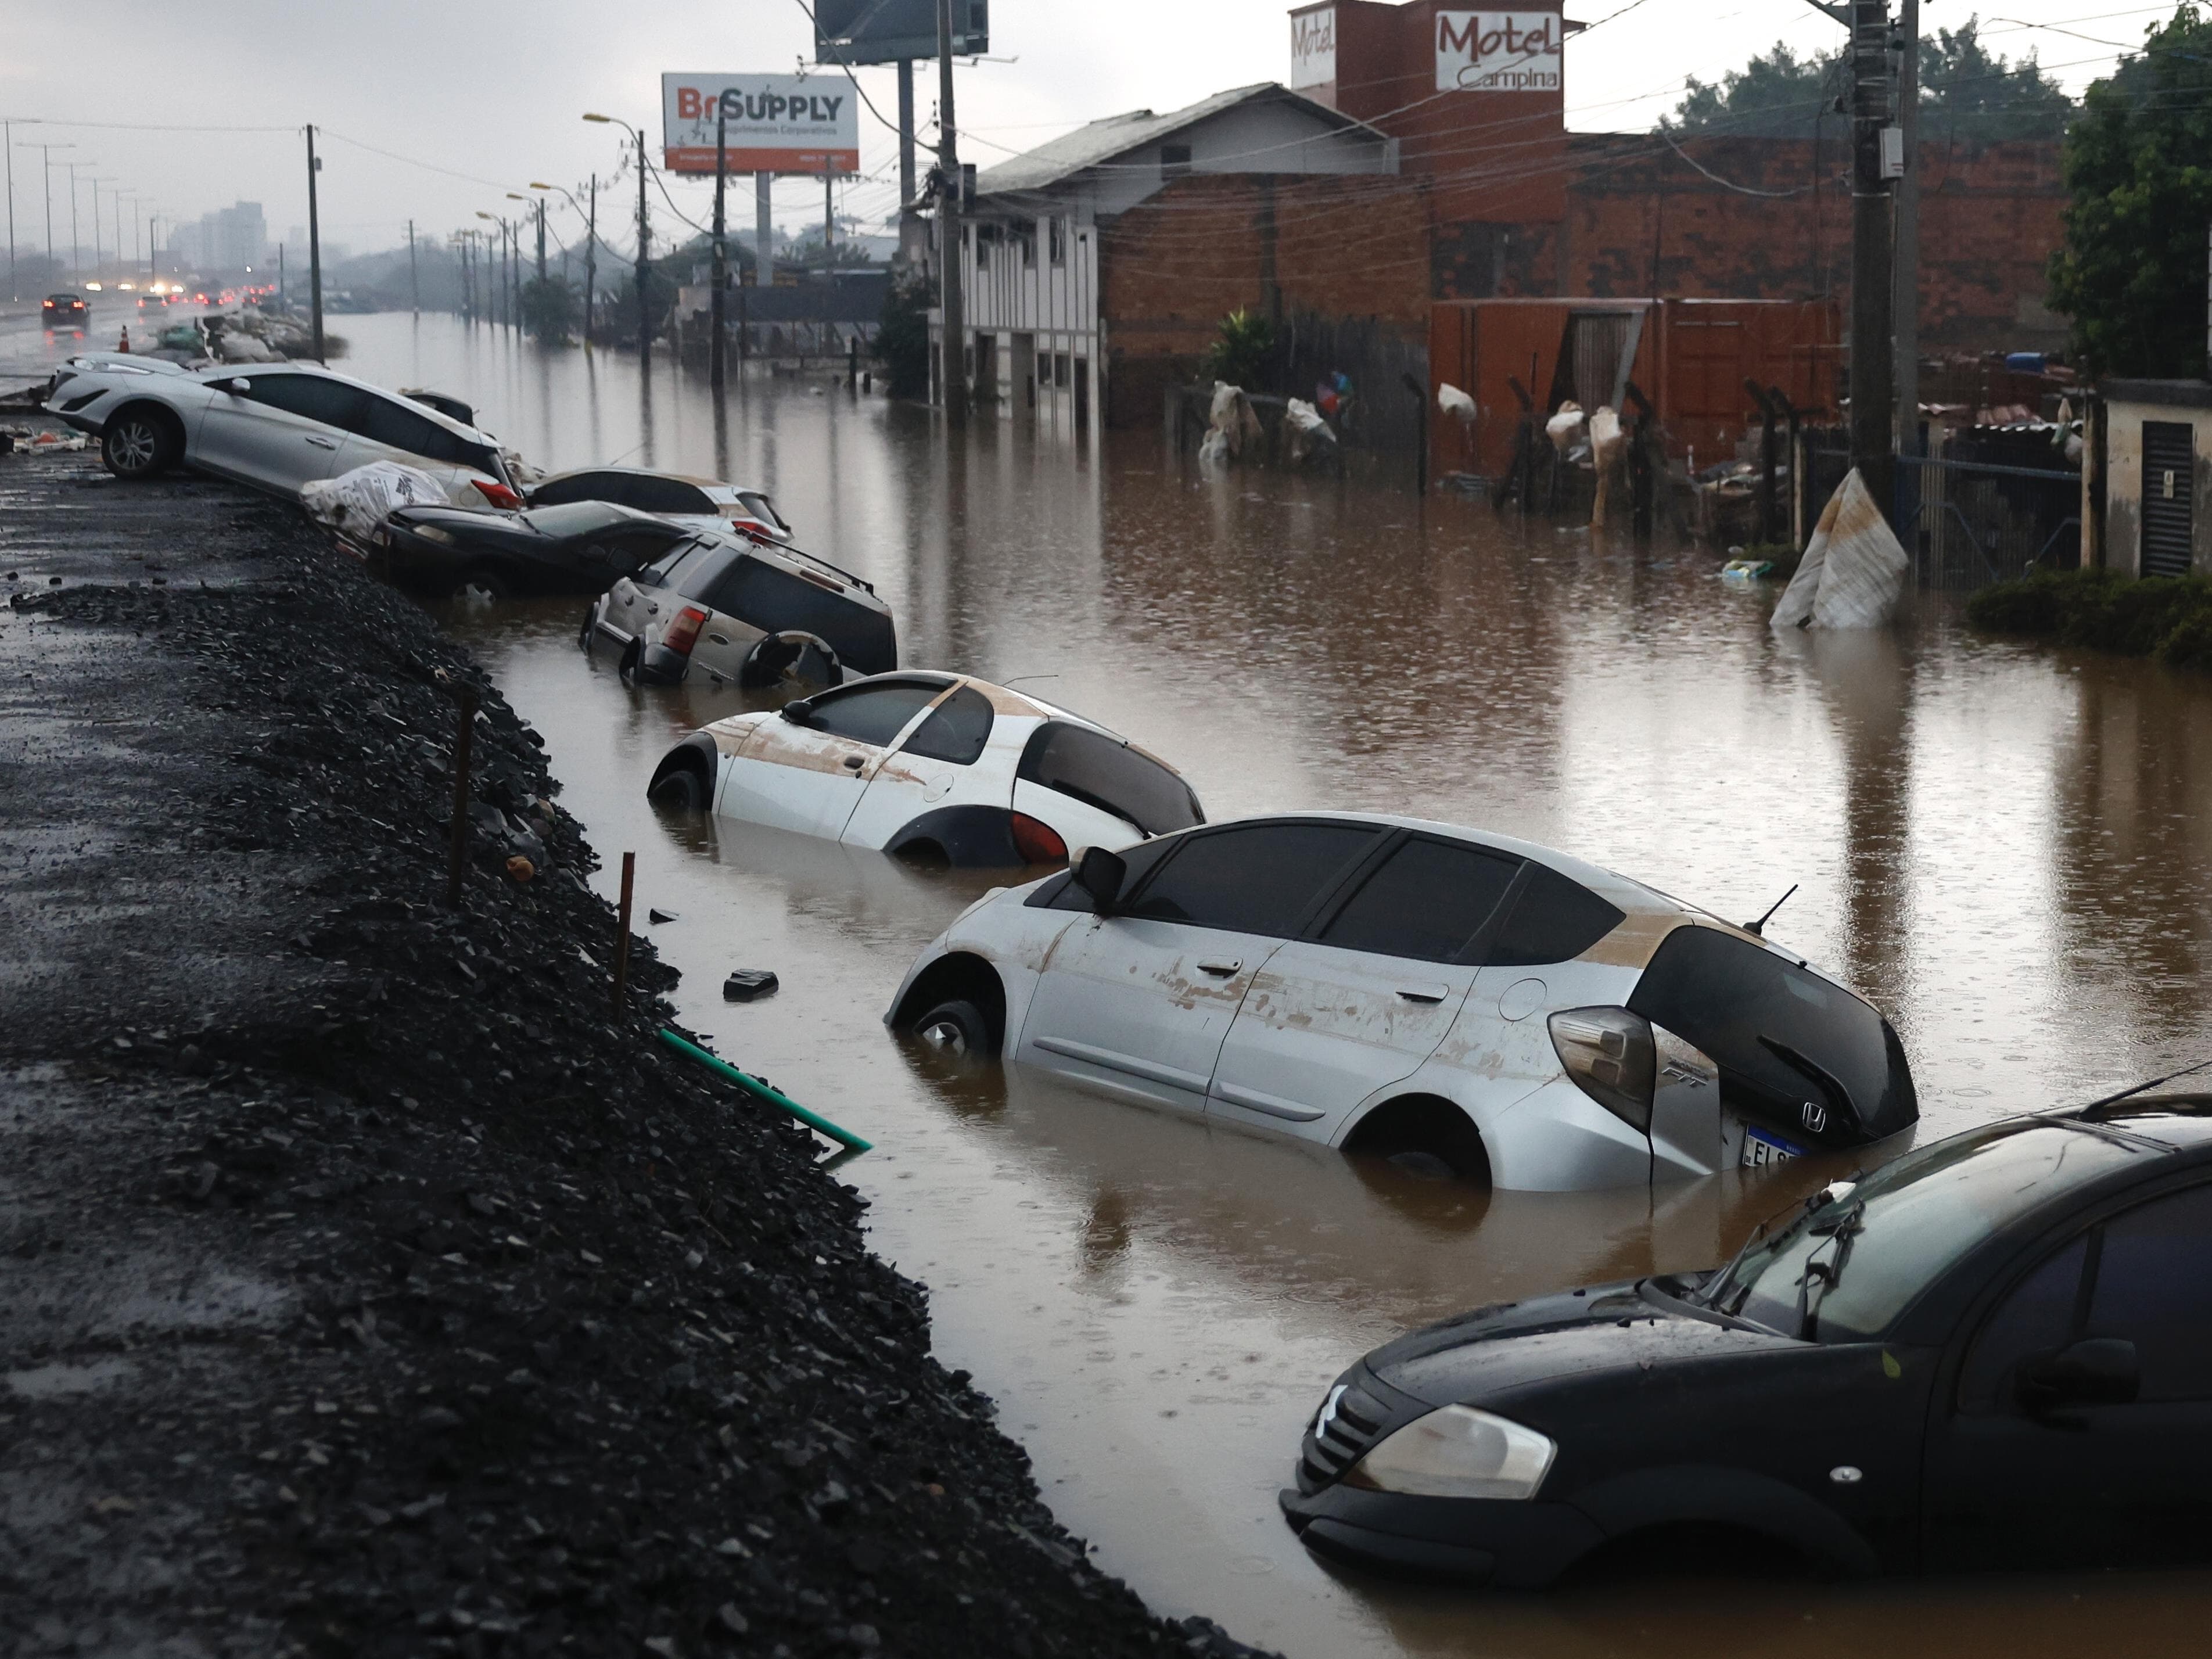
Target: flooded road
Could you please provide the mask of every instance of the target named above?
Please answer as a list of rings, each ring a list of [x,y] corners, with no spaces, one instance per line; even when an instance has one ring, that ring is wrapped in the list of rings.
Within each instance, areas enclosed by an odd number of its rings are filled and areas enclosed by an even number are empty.
[[[1305,805],[1408,811],[1548,842],[1739,918],[1802,882],[1770,933],[1856,983],[1894,1018],[1920,1080],[1926,1135],[2106,1090],[2212,1054],[2205,793],[2211,781],[2212,679],[1978,639],[1942,608],[1879,638],[1778,641],[1764,625],[1771,595],[1725,588],[1705,555],[1609,544],[1475,506],[1252,474],[1209,480],[1164,465],[1151,431],[1113,434],[1101,453],[988,422],[949,459],[926,413],[807,383],[748,384],[717,411],[697,380],[607,356],[541,355],[442,318],[347,317],[352,373],[468,398],[490,429],[549,467],[627,459],[768,488],[806,545],[869,578],[896,612],[904,663],[1019,680],[1175,760],[1218,817]],[[1532,1291],[1711,1263],[1821,1173],[1802,1168],[1626,1194],[1490,1196],[1070,1092],[1024,1073],[944,1074],[888,1038],[878,1021],[906,963],[990,878],[927,874],[817,842],[657,818],[642,790],[667,744],[738,702],[687,690],[634,693],[574,645],[580,601],[447,612],[550,746],[555,769],[603,857],[639,853],[638,902],[677,913],[651,933],[684,975],[683,1013],[730,1056],[878,1145],[841,1173],[870,1200],[875,1248],[931,1288],[939,1352],[994,1395],[1058,1514],[1163,1612],[1200,1611],[1287,1655],[2055,1653],[2197,1651],[2212,1607],[2212,1574],[1965,1581],[1843,1588],[1719,1579],[1538,1596],[1479,1595],[1335,1577],[1307,1557],[1276,1513],[1304,1420],[1341,1366],[1405,1327]],[[722,1004],[720,981],[737,967],[774,968],[783,989],[757,1005]]]

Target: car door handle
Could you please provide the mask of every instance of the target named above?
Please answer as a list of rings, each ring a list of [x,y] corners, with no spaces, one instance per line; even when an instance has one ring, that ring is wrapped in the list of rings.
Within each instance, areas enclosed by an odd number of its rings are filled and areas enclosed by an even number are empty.
[[[310,434],[306,437],[306,441],[309,444],[319,447],[335,450],[338,446],[335,441],[318,435]]]
[[[1225,962],[1201,962],[1196,964],[1201,972],[1212,975],[1224,978],[1232,976],[1241,969],[1242,964],[1241,960],[1232,960]]]
[[[1437,1004],[1442,1002],[1449,993],[1449,986],[1431,986],[1398,987],[1395,993],[1401,999],[1420,1004]]]
[[[856,772],[864,768],[866,761],[863,757],[849,755],[843,758],[841,763],[844,767]]]
[[[726,635],[720,634],[708,635],[710,642],[716,645],[727,647],[731,641]]]

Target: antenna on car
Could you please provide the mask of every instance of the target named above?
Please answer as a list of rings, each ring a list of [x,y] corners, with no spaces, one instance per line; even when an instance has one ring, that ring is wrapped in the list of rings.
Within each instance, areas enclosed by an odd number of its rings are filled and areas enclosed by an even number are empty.
[[[1743,925],[1743,931],[1763,939],[1763,927],[1796,890],[1801,884],[1794,884],[1765,914],[1756,920]]]
[[[1009,678],[997,683],[1010,689],[1012,685],[1031,680],[1062,678],[1060,673],[1041,673]]]

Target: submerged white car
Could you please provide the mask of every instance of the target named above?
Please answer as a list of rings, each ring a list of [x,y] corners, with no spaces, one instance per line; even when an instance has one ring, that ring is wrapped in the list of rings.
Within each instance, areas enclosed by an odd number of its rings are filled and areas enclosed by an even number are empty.
[[[551,475],[531,485],[523,493],[533,507],[599,501],[627,507],[666,521],[710,530],[738,529],[788,544],[795,535],[765,492],[714,479],[640,468],[610,466],[579,469]]]
[[[1063,709],[974,678],[912,671],[872,676],[784,706],[780,711],[743,714],[709,724],[675,747],[659,766],[647,792],[657,803],[961,866],[1003,867],[1066,862],[1072,850],[1130,848],[1151,838],[1204,822],[1200,800],[1175,769],[1103,727]]]
[[[520,507],[497,443],[490,436],[405,396],[307,363],[234,365],[192,371],[159,359],[105,353],[73,359],[56,372],[44,396],[45,410],[100,441],[104,464],[119,478],[149,478],[182,465],[295,500],[305,485],[381,459],[428,472],[459,505]]]
[[[1104,1096],[1346,1148],[1439,1162],[1456,1175],[1508,1189],[1568,1190],[1681,1178],[1878,1140],[1917,1118],[1914,1082],[1894,1031],[1868,1002],[1759,937],[1606,870],[1538,846],[1447,825],[1386,816],[1315,813],[1200,827],[1121,852],[1087,852],[1073,871],[980,900],[926,949],[908,973],[885,1018],[893,1030],[952,1053],[1008,1055]]]

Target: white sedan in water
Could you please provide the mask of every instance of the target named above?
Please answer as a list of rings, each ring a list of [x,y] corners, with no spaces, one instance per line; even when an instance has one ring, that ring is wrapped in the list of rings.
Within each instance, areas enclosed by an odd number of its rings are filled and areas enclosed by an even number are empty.
[[[970,677],[912,671],[875,675],[768,712],[742,714],[704,726],[664,757],[648,788],[655,802],[955,866],[994,867],[1062,863],[1084,848],[1123,848],[1204,821],[1198,799],[1176,770],[1103,727],[1050,704]]]
[[[1195,828],[1117,853],[1094,848],[1071,872],[989,896],[967,910],[915,962],[885,1017],[892,1029],[954,1054],[1006,1054],[1104,1097],[1433,1165],[1504,1188],[1557,1190],[1639,1184],[1868,1143],[1905,1129],[1918,1115],[1912,1078],[1894,1032],[1870,1004],[1759,937],[1612,872],[1547,848],[1453,826],[1386,816],[1313,813]]]
[[[56,372],[43,398],[45,411],[98,440],[107,470],[124,479],[149,478],[182,465],[295,500],[306,485],[376,461],[396,462],[428,473],[460,505],[520,507],[496,441],[487,434],[414,399],[314,365],[295,362],[189,370],[162,360],[113,353],[75,357]]]

